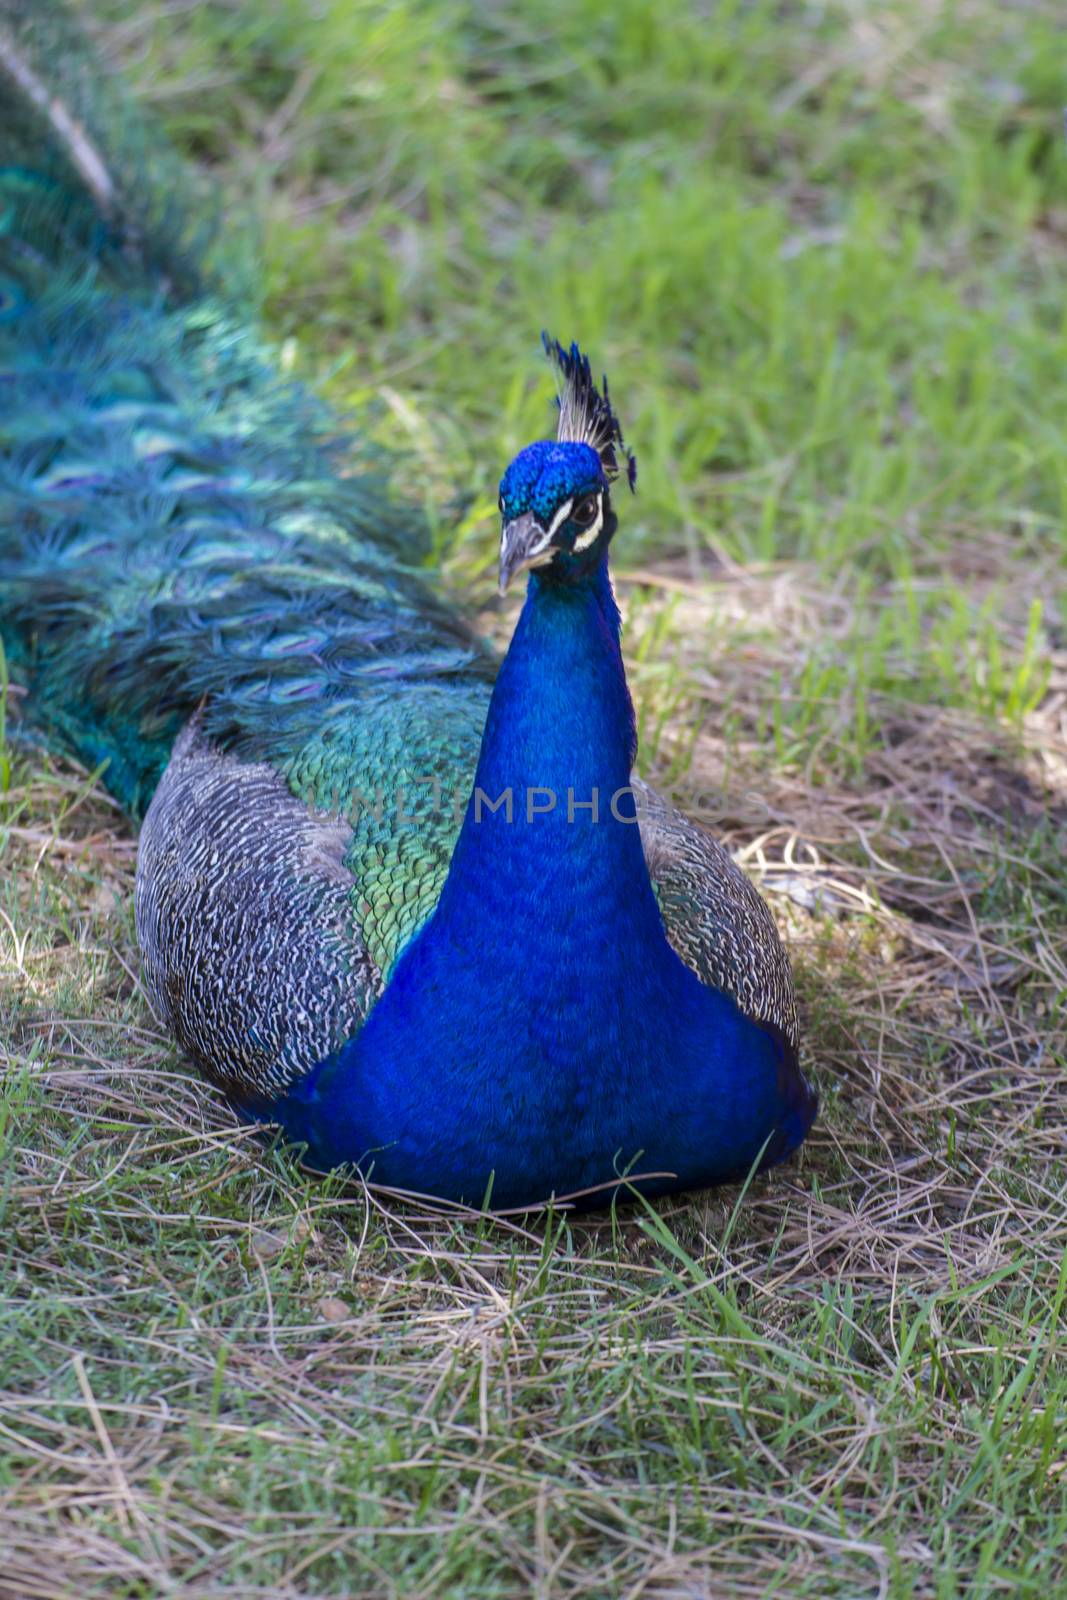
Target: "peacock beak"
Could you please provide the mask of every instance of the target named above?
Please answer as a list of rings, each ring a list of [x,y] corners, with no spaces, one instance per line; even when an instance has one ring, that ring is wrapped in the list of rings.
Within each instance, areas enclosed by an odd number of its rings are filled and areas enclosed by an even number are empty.
[[[526,512],[504,524],[501,537],[499,577],[500,594],[505,594],[511,580],[517,572],[541,563],[541,558],[550,559],[549,534],[532,512]]]

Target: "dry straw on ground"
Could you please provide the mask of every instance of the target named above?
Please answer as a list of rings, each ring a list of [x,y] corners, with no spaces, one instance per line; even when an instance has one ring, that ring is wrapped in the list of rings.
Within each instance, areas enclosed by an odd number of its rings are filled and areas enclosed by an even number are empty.
[[[627,586],[636,656],[666,590],[687,612],[677,636],[703,642],[664,679],[652,655],[636,665],[637,697],[674,696],[676,728],[704,722],[682,785],[719,797],[721,830],[768,893],[794,951],[824,1113],[801,1162],[750,1188],[577,1223],[535,1217],[489,1222],[307,1179],[257,1143],[175,1059],[139,995],[129,909],[135,844],[99,789],[36,756],[19,769],[7,805],[1,970],[8,1097],[3,1236],[8,1256],[0,1430],[0,1594],[32,1600],[74,1595],[535,1594],[545,1596],[937,1595],[947,1525],[962,1528],[957,1560],[972,1575],[1006,1480],[1021,1473],[1039,1516],[1063,1495],[1063,1417],[1035,1418],[1030,1399],[1063,1359],[1049,1336],[1062,1316],[1065,1258],[1063,941],[1044,918],[1061,893],[1055,832],[1067,819],[1067,657],[1059,653],[1042,703],[1015,732],[948,711],[878,702],[870,711],[881,731],[860,780],[806,778],[803,762],[767,759],[766,704],[794,700],[811,637],[830,642],[847,621],[841,597],[804,592],[803,573],[783,572],[704,585],[657,573],[658,601]],[[733,634],[731,657],[706,647],[711,631]],[[823,712],[829,742],[850,702]],[[989,1592],[1019,1593],[994,1564]],[[668,771],[669,731],[656,759]]]

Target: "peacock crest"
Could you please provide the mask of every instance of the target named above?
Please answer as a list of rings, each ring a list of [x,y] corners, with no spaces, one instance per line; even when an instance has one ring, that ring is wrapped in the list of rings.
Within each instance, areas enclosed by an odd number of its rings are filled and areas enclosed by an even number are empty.
[[[607,376],[603,374],[601,390],[594,383],[589,360],[573,342],[568,350],[542,331],[544,349],[556,372],[559,385],[557,439],[561,442],[586,443],[596,450],[606,477],[613,482],[620,473],[620,455],[626,459],[626,477],[631,491],[635,491],[637,475],[636,456],[625,443],[621,426],[610,400]]]

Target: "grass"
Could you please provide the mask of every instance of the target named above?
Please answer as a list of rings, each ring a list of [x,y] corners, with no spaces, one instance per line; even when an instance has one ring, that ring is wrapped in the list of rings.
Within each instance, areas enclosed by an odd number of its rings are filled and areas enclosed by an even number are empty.
[[[90,25],[175,140],[259,219],[264,314],[287,362],[352,411],[376,401],[432,511],[446,583],[483,603],[486,629],[504,634],[511,618],[490,599],[496,480],[511,451],[547,425],[538,329],[581,337],[608,369],[642,473],[619,536],[620,585],[645,769],[706,818],[761,882],[791,944],[824,1115],[800,1163],[750,1187],[584,1221],[561,1215],[494,1222],[311,1181],[248,1137],[175,1055],[141,998],[132,917],[133,836],[98,784],[28,744],[13,683],[0,739],[0,1045],[4,1058],[0,1334],[0,1593],[27,1600],[88,1596],[708,1597],[920,1600],[1067,1595],[1067,960],[1067,683],[1062,418],[1067,412],[1067,192],[1061,135],[1063,20],[1054,4],[637,3],[413,4],[92,1]]]

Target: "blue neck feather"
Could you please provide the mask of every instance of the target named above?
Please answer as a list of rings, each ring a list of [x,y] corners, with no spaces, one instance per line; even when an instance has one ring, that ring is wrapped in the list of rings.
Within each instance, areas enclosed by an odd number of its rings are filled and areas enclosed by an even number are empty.
[[[633,715],[619,644],[620,622],[605,560],[588,580],[566,585],[545,583],[535,573],[491,702],[472,798],[434,922],[453,938],[485,943],[487,902],[497,905],[525,944],[524,988],[530,992],[538,974],[551,989],[559,958],[590,960],[575,919],[588,915],[604,925],[631,927],[644,946],[667,946],[644,859],[629,785],[636,740]],[[596,954],[606,976],[619,942],[613,938]]]
[[[608,1182],[625,1171],[674,1174],[642,1185],[648,1193],[743,1176],[766,1145],[764,1164],[785,1154],[804,1135],[789,1107],[796,1069],[787,1046],[774,1031],[745,1019],[731,998],[703,986],[669,946],[647,869],[628,785],[636,737],[619,644],[619,618],[605,562],[580,582],[554,585],[532,574],[524,608],[494,690],[472,797],[437,911],[397,961],[386,991],[358,1035],[271,1110],[318,1165],[355,1161],[378,1182],[478,1203],[491,1188],[493,1205],[518,1205]]]

